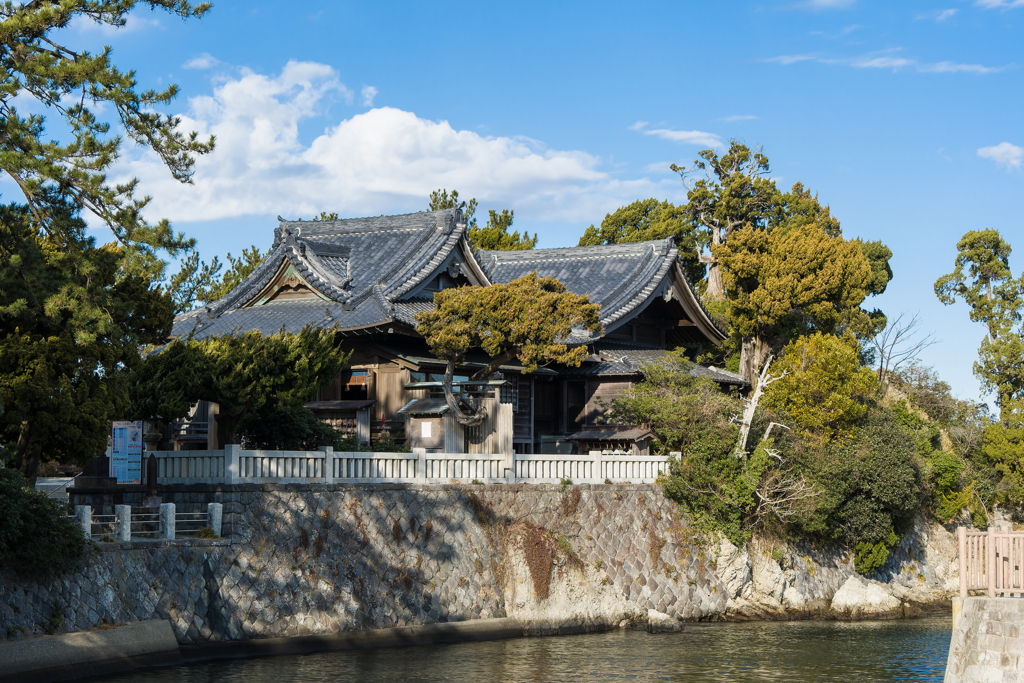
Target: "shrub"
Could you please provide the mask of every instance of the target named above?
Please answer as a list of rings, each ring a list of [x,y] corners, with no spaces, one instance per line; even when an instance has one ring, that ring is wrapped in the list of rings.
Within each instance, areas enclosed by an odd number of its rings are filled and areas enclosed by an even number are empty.
[[[59,573],[71,570],[85,547],[85,539],[77,523],[67,517],[62,505],[31,489],[20,472],[11,468],[0,468],[0,565],[12,568],[21,575],[40,576],[52,571]]]
[[[786,371],[786,376],[770,385],[766,390],[762,406],[788,415],[794,425],[804,433],[822,441],[850,436],[867,409],[865,399],[873,394],[878,386],[873,371],[860,365],[857,341],[852,338],[817,333],[795,340],[786,346],[782,356],[772,367],[772,375],[778,375]]]
[[[291,407],[278,404],[269,417],[251,421],[243,430],[243,441],[246,446],[260,449],[302,451],[312,451],[329,445],[337,450],[352,450],[340,448],[344,441],[343,436],[329,425],[319,421],[311,411],[303,407]]]
[[[901,426],[889,411],[876,407],[868,417],[867,422],[850,443],[824,451],[818,460],[811,463],[812,475],[826,495],[816,517],[805,530],[821,533],[857,551],[859,571],[870,572],[885,563],[889,550],[909,527],[923,497],[921,472],[915,462],[916,448],[913,435]]]

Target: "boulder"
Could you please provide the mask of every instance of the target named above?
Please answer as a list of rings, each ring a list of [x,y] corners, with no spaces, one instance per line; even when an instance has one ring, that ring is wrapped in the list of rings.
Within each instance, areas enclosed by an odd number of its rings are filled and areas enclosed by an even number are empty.
[[[751,579],[751,570],[748,552],[733,545],[727,538],[723,537],[720,542],[717,564],[717,573],[726,590],[728,598],[736,598]]]
[[[653,609],[648,609],[648,618],[647,631],[650,633],[655,633],[678,632],[682,630],[682,625],[678,620],[668,615]]]
[[[867,581],[856,575],[850,577],[833,597],[831,605],[831,610],[839,612],[848,612],[853,614],[864,613],[884,613],[894,611],[900,607],[901,601],[895,597],[881,584]]]

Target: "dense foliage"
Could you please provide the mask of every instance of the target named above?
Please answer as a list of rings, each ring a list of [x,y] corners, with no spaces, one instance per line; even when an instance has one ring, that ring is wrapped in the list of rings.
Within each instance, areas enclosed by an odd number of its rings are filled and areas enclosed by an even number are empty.
[[[85,540],[81,529],[75,521],[68,518],[61,503],[33,490],[23,476],[12,468],[0,467],[0,567],[10,567],[21,575],[39,577],[52,571],[60,573],[73,569],[76,561],[85,548]]]
[[[123,419],[129,403],[122,372],[140,362],[139,346],[161,341],[172,323],[171,300],[152,285],[149,276],[124,274],[125,248],[113,244],[97,247],[73,205],[52,203],[49,210],[63,212],[49,223],[60,227],[50,231],[36,221],[30,208],[20,205],[0,206],[0,392],[6,411],[0,418],[0,441],[15,442],[16,467],[32,482],[42,459],[81,464],[104,450],[111,419]]]
[[[540,277],[533,273],[504,284],[496,284],[486,287],[461,287],[444,289],[434,295],[434,309],[416,314],[417,332],[422,335],[434,356],[446,361],[444,388],[448,406],[462,424],[477,425],[483,416],[478,406],[459,403],[452,393],[452,380],[455,367],[470,349],[481,348],[492,360],[474,375],[473,380],[490,379],[500,366],[515,358],[527,372],[532,372],[541,364],[555,362],[578,366],[588,353],[587,346],[569,346],[563,342],[577,328],[593,332],[600,329],[598,306],[590,303],[587,296],[574,294],[554,278]]]
[[[175,340],[159,351],[150,355],[129,377],[133,416],[137,419],[161,418],[165,419],[184,418],[198,400],[218,402],[217,429],[218,442],[222,444],[236,443],[241,430],[272,415],[278,406],[297,408],[306,402],[319,388],[328,383],[344,368],[350,355],[337,347],[334,329],[323,329],[309,325],[299,332],[264,335],[257,331],[196,340],[191,337]]]
[[[942,446],[945,429],[929,419],[908,400],[878,400],[872,371],[858,365],[855,339],[818,334],[790,344],[772,370],[773,380],[753,423],[753,452],[741,453],[737,447],[740,430],[735,418],[742,410],[741,398],[723,393],[709,378],[694,376],[693,366],[679,351],[665,361],[643,367],[645,379],[612,403],[606,417],[611,423],[645,423],[658,435],[657,449],[680,452],[664,481],[666,495],[680,502],[702,530],[722,532],[736,544],[744,543],[757,530],[777,535],[816,538],[842,544],[853,551],[857,570],[867,574],[880,568],[923,505],[943,522],[978,503],[964,458]],[[944,390],[926,382],[904,386],[911,395]],[[956,406],[946,414],[954,422],[965,407]],[[932,400],[956,401],[945,395]]]

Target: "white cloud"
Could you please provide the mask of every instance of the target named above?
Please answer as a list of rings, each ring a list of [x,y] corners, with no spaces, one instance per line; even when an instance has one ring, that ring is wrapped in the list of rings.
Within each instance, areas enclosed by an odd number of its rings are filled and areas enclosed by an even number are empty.
[[[721,139],[715,134],[702,131],[687,131],[667,129],[660,129],[642,130],[643,134],[654,136],[670,141],[704,146],[709,147],[717,147],[723,144]]]
[[[760,117],[753,115],[731,115],[718,120],[725,122],[732,122],[754,120],[758,120]]]
[[[183,64],[183,67],[187,69],[208,69],[220,64],[221,62],[208,53],[202,53],[201,55],[189,60]]]
[[[627,130],[640,131],[650,124],[645,121],[638,121],[628,127]]]
[[[476,197],[483,203],[514,208],[525,220],[578,222],[584,224],[638,197],[657,196],[680,202],[686,191],[676,179],[621,178],[601,168],[601,159],[584,151],[555,150],[524,137],[483,136],[474,131],[454,129],[448,122],[424,119],[411,112],[382,106],[333,123],[310,141],[302,140],[300,129],[309,130],[308,120],[324,115],[330,99],[353,97],[330,66],[315,63],[289,62],[277,77],[244,71],[238,77],[216,81],[212,95],[190,98],[188,111],[182,114],[182,129],[217,135],[216,151],[197,161],[193,187],[176,183],[151,152],[135,148],[119,165],[111,180],[139,177],[144,191],[155,198],[146,211],[150,218],[166,217],[178,222],[204,221],[244,216],[308,216],[325,209],[347,216],[413,211],[424,208],[430,191],[439,187],[458,188],[466,197]]]
[[[976,0],[975,5],[987,9],[1009,9],[1013,8],[1024,7],[1024,0]]]
[[[998,67],[991,67],[978,64],[968,64],[945,61],[932,63],[919,61],[913,58],[891,56],[902,49],[897,48],[851,58],[827,58],[814,54],[792,55],[784,55],[768,58],[761,58],[761,62],[789,65],[800,62],[813,61],[821,64],[846,66],[854,68],[889,69],[895,72],[904,69],[912,69],[919,73],[971,73],[981,75],[1000,72],[1014,65],[1006,65]]]
[[[363,105],[372,107],[374,99],[378,93],[377,88],[372,86],[365,86],[361,89],[362,103]]]
[[[959,10],[954,8],[952,9],[947,9],[942,11],[936,16],[935,21],[938,22],[942,22],[950,18],[955,15]]]
[[[1014,169],[1019,169],[1024,161],[1024,148],[1012,144],[1008,142],[1002,142],[997,145],[979,148],[977,151],[978,156],[989,159],[1002,166],[1005,166],[1007,170]]]
[[[984,74],[995,73],[1006,69],[1008,66],[998,67],[988,67],[976,64],[964,64],[945,61],[931,64],[922,64],[918,65],[918,71],[929,73],[967,73]]]
[[[904,58],[888,57],[861,57],[853,60],[850,65],[856,68],[878,68],[898,70],[904,67],[915,64],[914,60]]]

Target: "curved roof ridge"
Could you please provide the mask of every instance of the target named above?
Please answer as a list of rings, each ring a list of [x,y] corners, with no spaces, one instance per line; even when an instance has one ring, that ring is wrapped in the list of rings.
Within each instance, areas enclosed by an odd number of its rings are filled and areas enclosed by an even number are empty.
[[[632,310],[642,301],[650,297],[668,274],[673,265],[677,263],[678,250],[674,246],[674,242],[669,238],[664,244],[659,265],[652,275],[648,277],[647,282],[607,318],[610,323],[614,322]]]
[[[324,221],[316,220],[288,220],[278,217],[279,225],[275,233],[283,228],[300,229],[303,236],[316,235],[347,234],[356,232],[384,230],[421,229],[430,225],[436,225],[452,216],[461,217],[461,208],[453,208],[385,216],[356,217]]]
[[[288,243],[275,240],[274,246],[255,269],[233,290],[225,297],[209,306],[211,313],[216,316],[233,307],[241,300],[253,296],[269,283],[279,269],[280,258],[286,255],[286,251],[289,247]]]
[[[466,224],[457,222],[453,214],[444,230],[446,237],[441,247],[425,259],[421,259],[411,268],[406,268],[405,273],[414,272],[401,279],[392,278],[389,282],[382,277],[381,281],[389,299],[396,299],[418,286],[430,276],[450,255],[460,240],[466,228]]]
[[[506,251],[492,250],[479,250],[480,262],[484,267],[503,262],[541,260],[555,260],[559,258],[602,257],[613,257],[628,254],[642,253],[648,246],[659,246],[672,238],[668,237],[663,239],[607,245],[599,245],[580,247],[564,247],[523,250],[510,250]]]
[[[436,249],[425,249],[424,247],[436,239],[439,230],[437,226],[428,226],[423,228],[415,239],[406,242],[389,269],[375,277],[373,282],[367,285],[372,288],[381,288],[382,295],[388,293],[390,289],[398,287],[403,279],[420,274],[422,269],[433,257],[437,253]],[[447,233],[452,227],[450,223],[442,229],[447,239]]]
[[[655,257],[653,246],[644,252],[643,256],[629,273],[623,276],[620,284],[601,302],[602,310],[617,310],[616,305],[624,295],[628,289],[634,288],[636,284],[635,278],[641,273],[647,269],[650,263]]]

